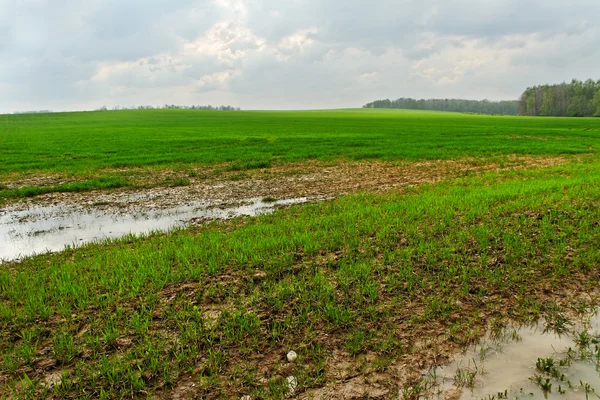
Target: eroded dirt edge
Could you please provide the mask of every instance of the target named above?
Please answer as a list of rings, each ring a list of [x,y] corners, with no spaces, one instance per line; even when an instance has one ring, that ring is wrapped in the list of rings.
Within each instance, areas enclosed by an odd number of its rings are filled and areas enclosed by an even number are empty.
[[[198,201],[219,205],[233,204],[245,199],[267,196],[278,199],[305,197],[312,199],[324,199],[361,191],[380,192],[396,188],[404,188],[469,174],[501,170],[547,167],[564,164],[569,161],[563,157],[512,156],[504,158],[500,161],[474,159],[426,161],[422,162],[342,161],[333,164],[317,161],[282,165],[269,168],[246,171],[230,171],[215,173],[215,168],[198,168],[184,172],[166,170],[156,171],[153,175],[140,178],[137,183],[150,187],[144,188],[127,188],[86,192],[51,193],[16,201],[6,206],[13,210],[25,209],[34,206],[64,205],[69,206],[81,206],[106,210],[127,208],[132,211],[140,211],[171,208]],[[48,185],[60,183],[55,176],[38,176],[10,183],[15,187],[27,185]],[[174,182],[178,179],[184,179],[185,184],[178,186],[154,186],[161,182]]]

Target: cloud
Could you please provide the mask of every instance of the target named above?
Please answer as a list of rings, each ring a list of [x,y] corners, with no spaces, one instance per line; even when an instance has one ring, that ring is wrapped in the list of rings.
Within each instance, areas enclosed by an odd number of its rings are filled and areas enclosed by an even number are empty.
[[[245,108],[309,108],[358,106],[377,98],[408,96],[421,97],[516,98],[525,87],[535,84],[598,76],[595,67],[600,61],[599,38],[600,3],[594,0],[493,0],[381,0],[369,3],[356,0],[182,0],[175,2],[164,0],[92,0],[83,2],[72,0],[0,0],[0,87],[4,95],[0,100],[0,112],[39,108],[78,109],[117,104],[228,103]]]

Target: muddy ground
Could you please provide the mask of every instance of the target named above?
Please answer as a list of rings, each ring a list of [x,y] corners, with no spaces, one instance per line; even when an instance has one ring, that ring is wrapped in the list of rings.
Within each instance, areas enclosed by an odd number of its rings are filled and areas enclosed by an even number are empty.
[[[219,205],[234,204],[244,199],[268,196],[277,199],[305,197],[319,199],[332,198],[340,195],[364,191],[377,192],[435,182],[469,173],[526,168],[548,167],[566,163],[567,159],[563,157],[544,157],[523,156],[503,158],[497,161],[473,159],[455,160],[438,160],[421,162],[341,161],[333,164],[317,161],[276,166],[270,168],[245,171],[227,171],[217,167],[196,168],[185,171],[166,170],[151,172],[135,170],[129,171],[137,187],[104,191],[56,193],[46,194],[14,202],[9,208],[13,210],[25,209],[31,206],[64,205],[89,207],[98,209],[125,208],[136,211],[171,208],[193,202],[202,201]],[[59,176],[40,175],[17,179],[12,179],[7,186],[12,187],[31,185],[53,185],[69,182]],[[168,182],[185,178],[187,184],[180,186],[156,186],[163,182]]]

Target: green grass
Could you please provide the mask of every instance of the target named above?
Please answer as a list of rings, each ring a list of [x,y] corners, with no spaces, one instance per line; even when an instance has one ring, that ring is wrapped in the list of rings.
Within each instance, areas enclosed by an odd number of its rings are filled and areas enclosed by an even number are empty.
[[[567,308],[580,311],[591,306],[572,293],[595,291],[600,280],[600,226],[600,164],[597,147],[600,136],[600,119],[498,117],[422,111],[372,110],[218,112],[179,110],[131,111],[5,115],[0,140],[0,202],[44,193],[152,185],[186,186],[207,173],[199,167],[218,164],[231,181],[246,179],[251,169],[268,168],[278,163],[346,159],[416,160],[502,157],[516,155],[552,156],[588,153],[584,163],[549,168],[463,175],[441,183],[379,194],[357,194],[326,202],[293,207],[255,218],[241,218],[163,234],[123,238],[0,265],[0,398],[82,397],[97,398],[160,398],[176,392],[185,397],[232,398],[251,393],[254,398],[283,398],[289,390],[286,377],[294,376],[298,382],[297,393],[335,381],[337,373],[331,364],[334,356],[350,365],[350,376],[379,371],[393,377],[394,366],[404,364],[418,372],[428,360],[433,341],[442,339],[445,351],[452,352],[482,336],[489,324],[497,327],[508,320],[531,321],[544,316],[556,330],[564,329]],[[67,183],[20,187],[9,180],[32,173],[55,173]],[[175,166],[181,174],[158,175],[152,184],[143,175],[129,174],[122,167],[149,167],[152,171]],[[427,383],[416,379],[400,390],[410,397],[427,390]],[[298,361],[289,365],[284,358],[289,349],[298,352]],[[459,377],[465,386],[471,386],[471,372],[465,369]],[[51,388],[45,382],[50,371],[61,380]],[[548,361],[540,361],[539,370],[548,367]]]
[[[255,218],[246,218],[142,238],[128,237],[0,266],[0,395],[13,392],[19,397],[76,397],[82,393],[101,398],[162,396],[177,390],[182,382],[194,383],[193,397],[232,398],[251,393],[254,398],[281,398],[287,391],[286,375],[298,378],[298,392],[330,382],[337,374],[328,366],[334,354],[345,354],[354,374],[386,369],[392,359],[419,369],[414,357],[429,355],[428,341],[442,338],[450,350],[470,343],[484,333],[489,322],[508,320],[527,321],[557,313],[567,307],[585,307],[574,299],[561,301],[575,290],[593,292],[599,281],[600,162],[595,162],[539,170],[499,172],[450,180],[437,184],[382,194],[357,194],[318,204],[298,206]],[[51,388],[44,387],[42,362],[50,359],[63,374],[62,382]],[[299,354],[298,362],[287,366],[284,357],[291,348]],[[417,390],[415,385],[402,389],[406,393]]]
[[[3,128],[0,134],[0,174],[56,171],[79,175],[107,168],[185,164],[208,165],[227,163],[232,171],[268,167],[274,162],[288,162],[315,159],[329,160],[341,158],[399,160],[444,159],[516,154],[550,155],[596,153],[600,134],[600,119],[536,118],[466,115],[451,113],[397,110],[361,110],[216,112],[181,110],[149,110],[7,115],[0,116]]]
[[[111,189],[132,186],[131,183],[124,179],[120,178],[105,178],[101,177],[98,178],[74,182],[57,185],[45,186],[26,186],[10,189],[0,189],[0,199],[10,199],[28,197],[32,197],[46,193],[65,192],[82,192],[100,189]],[[180,181],[173,181],[173,184],[177,185],[181,183]]]

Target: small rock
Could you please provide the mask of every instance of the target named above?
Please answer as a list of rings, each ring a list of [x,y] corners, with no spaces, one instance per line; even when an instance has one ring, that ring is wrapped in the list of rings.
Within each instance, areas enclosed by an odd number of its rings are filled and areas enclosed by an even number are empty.
[[[251,400],[251,396],[249,395],[245,395],[241,397],[240,396],[240,400]]]
[[[288,392],[289,394],[293,394],[295,391],[298,385],[297,380],[294,376],[288,376],[287,378],[289,390]]]
[[[47,388],[51,388],[55,386],[59,386],[62,382],[62,373],[60,372],[55,372],[46,376],[44,380]]]
[[[453,389],[446,392],[445,396],[445,400],[459,400],[462,394],[462,390],[460,389]]]
[[[51,369],[56,366],[57,362],[57,360],[53,359],[45,359],[40,361],[36,364],[37,368],[38,368],[42,370],[47,370]]]
[[[290,362],[294,362],[296,360],[298,356],[296,352],[292,350],[287,353],[287,360]]]
[[[265,279],[267,275],[264,271],[257,271],[253,276],[254,280],[260,281],[261,280]]]
[[[122,348],[130,347],[133,343],[132,339],[128,338],[124,338],[120,337],[120,338],[115,339],[114,343],[117,347]]]

